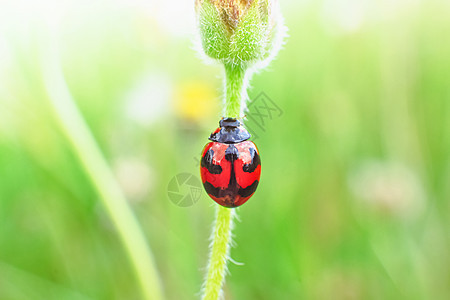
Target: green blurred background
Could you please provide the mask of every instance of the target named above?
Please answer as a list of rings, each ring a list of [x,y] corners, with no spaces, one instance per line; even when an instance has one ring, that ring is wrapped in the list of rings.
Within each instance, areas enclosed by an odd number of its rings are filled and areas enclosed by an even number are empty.
[[[255,98],[263,91],[284,113],[264,119],[264,126],[248,122],[255,132],[263,166],[261,185],[251,200],[239,209],[231,258],[240,264],[230,263],[224,299],[450,299],[450,2],[445,0],[413,1],[338,0],[308,1],[280,0],[290,36],[276,61],[265,71],[255,75],[249,93],[253,104],[248,116],[265,110]],[[195,18],[192,1],[101,1],[0,1],[0,299],[143,299],[136,273],[101,198],[55,115],[44,82],[45,55],[51,55],[50,43],[59,44],[61,63],[69,89],[136,216],[153,253],[166,299],[198,299],[208,257],[208,243],[216,204],[203,193],[197,204],[184,208],[173,204],[167,196],[168,181],[181,172],[198,175],[198,155],[221,116],[221,66],[204,64],[195,50]]]

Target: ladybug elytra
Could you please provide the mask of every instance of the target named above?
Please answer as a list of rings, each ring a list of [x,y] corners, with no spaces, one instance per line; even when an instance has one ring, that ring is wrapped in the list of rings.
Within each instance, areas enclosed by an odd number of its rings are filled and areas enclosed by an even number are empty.
[[[254,193],[259,183],[261,170],[261,165],[259,153],[254,143],[248,140],[251,136],[238,120],[233,118],[224,118],[219,122],[220,127],[213,132],[209,138],[212,142],[208,143],[203,150],[202,155],[200,168],[203,185],[207,193],[214,201],[223,206],[231,208],[239,206],[245,203]]]

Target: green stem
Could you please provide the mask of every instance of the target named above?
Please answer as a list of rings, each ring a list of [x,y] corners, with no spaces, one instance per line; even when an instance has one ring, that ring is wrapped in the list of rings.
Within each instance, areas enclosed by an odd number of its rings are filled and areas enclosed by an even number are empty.
[[[234,210],[221,206],[217,206],[216,219],[212,239],[212,246],[205,289],[204,292],[203,300],[216,300],[220,297],[225,275],[231,240],[232,221],[234,213]]]
[[[227,264],[231,241],[231,230],[232,232],[234,210],[220,206],[217,207],[216,219],[212,239],[212,246],[208,268],[208,272],[204,291],[203,300],[218,300],[222,292],[222,286],[224,282]],[[225,64],[226,98],[225,105],[225,117],[241,118],[243,103],[246,99],[247,78],[246,80],[247,67],[245,65]]]
[[[226,88],[225,95],[226,99],[225,104],[225,117],[240,118],[242,115],[243,102],[246,101],[247,95],[246,88],[247,90],[247,82],[246,78],[247,70],[247,65],[238,65],[230,63],[224,63],[225,73]]]
[[[69,141],[74,151],[98,193],[117,230],[122,243],[128,255],[140,284],[145,299],[159,300],[163,298],[161,284],[150,248],[146,241],[145,236],[127,201],[94,138],[75,103],[65,81],[59,61],[57,47],[53,45],[43,50],[46,55],[41,61],[45,84],[51,105],[62,131]]]

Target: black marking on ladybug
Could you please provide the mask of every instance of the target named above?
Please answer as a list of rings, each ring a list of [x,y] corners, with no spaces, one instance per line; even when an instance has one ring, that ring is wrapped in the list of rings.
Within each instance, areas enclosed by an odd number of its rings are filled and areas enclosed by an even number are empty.
[[[213,164],[214,151],[211,149],[209,149],[202,158],[201,163],[201,167],[205,167],[211,174],[221,174],[222,172],[222,167],[219,165],[217,165]]]
[[[242,142],[248,140],[251,136],[248,131],[244,128],[238,120],[233,118],[225,118],[219,121],[220,131],[216,133],[211,134],[209,138],[211,141],[223,143],[228,144],[233,144]]]
[[[242,197],[244,198],[249,197],[255,192],[259,183],[258,179],[257,181],[256,179],[252,184],[245,188],[243,188],[239,189],[238,194]]]
[[[255,171],[257,167],[261,164],[260,157],[255,148],[253,148],[253,147],[249,149],[250,154],[252,158],[252,160],[250,164],[245,164],[243,167],[243,171],[246,172],[251,173]]]
[[[258,182],[256,181],[251,185],[246,188],[241,188],[237,183],[237,181],[234,167],[234,163],[239,157],[239,151],[234,145],[230,145],[225,151],[225,159],[230,162],[231,167],[230,174],[230,179],[228,184],[226,188],[224,189],[220,187],[214,187],[211,183],[207,181],[203,183],[205,189],[207,193],[217,198],[223,199],[224,203],[229,207],[235,207],[234,199],[236,195],[241,195],[242,197],[246,197],[250,196],[256,189]],[[205,156],[209,155],[206,152]],[[242,196],[247,194],[248,196]]]
[[[219,187],[215,187],[209,182],[207,181],[203,183],[203,185],[207,193],[217,198],[229,199],[230,201],[226,204],[230,205],[234,205],[234,202],[231,201],[234,200],[235,196],[238,195],[240,187],[237,185],[230,186],[225,189],[223,189]]]
[[[207,181],[203,183],[203,187],[204,186],[206,192],[211,195],[217,198],[218,198],[222,197],[220,195],[221,188],[219,187],[215,187],[209,182]]]
[[[238,150],[234,145],[231,145],[226,149],[225,154],[225,159],[229,161],[231,164],[231,168],[230,179],[227,190],[232,195],[236,195],[237,189],[239,188],[237,183],[236,174],[235,176],[234,162],[238,159],[239,155],[239,151]]]
[[[239,157],[239,152],[237,148],[233,145],[229,145],[225,151],[225,159],[233,164],[232,165],[232,166],[234,165],[233,162],[237,160]]]

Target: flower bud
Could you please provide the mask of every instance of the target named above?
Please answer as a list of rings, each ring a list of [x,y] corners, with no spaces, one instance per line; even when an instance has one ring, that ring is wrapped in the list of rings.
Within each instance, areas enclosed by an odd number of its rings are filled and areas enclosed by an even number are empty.
[[[285,31],[283,20],[279,11],[279,5],[277,0],[196,0],[196,8],[203,50],[207,56],[221,61],[225,64],[242,65],[252,65],[266,61],[269,62],[273,56],[275,56],[281,46]]]

